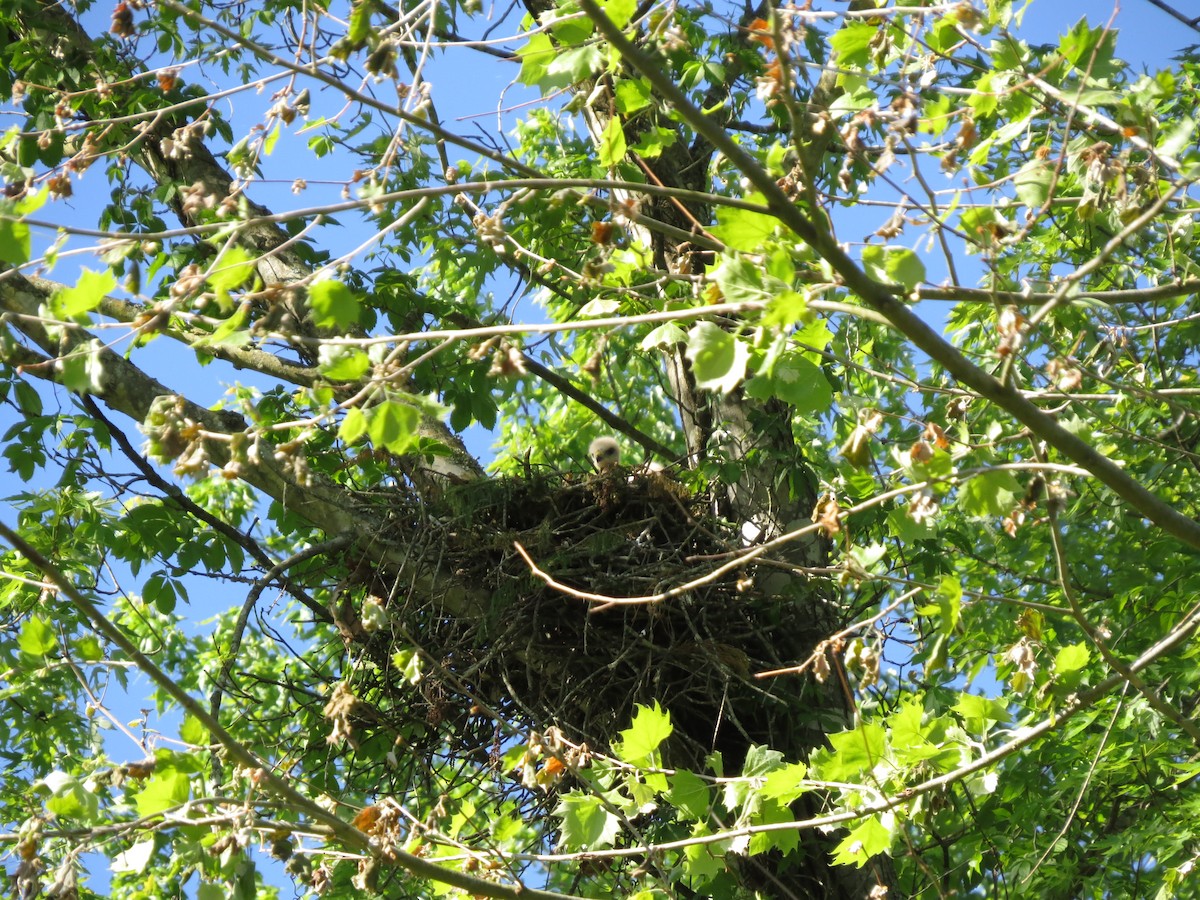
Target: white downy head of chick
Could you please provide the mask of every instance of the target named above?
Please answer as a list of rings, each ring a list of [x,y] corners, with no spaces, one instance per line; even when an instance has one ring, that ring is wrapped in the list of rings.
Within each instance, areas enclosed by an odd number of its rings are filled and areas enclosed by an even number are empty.
[[[609,472],[618,466],[620,461],[620,448],[616,440],[610,436],[602,436],[592,441],[589,447],[588,454],[589,458],[598,472],[603,473]]]

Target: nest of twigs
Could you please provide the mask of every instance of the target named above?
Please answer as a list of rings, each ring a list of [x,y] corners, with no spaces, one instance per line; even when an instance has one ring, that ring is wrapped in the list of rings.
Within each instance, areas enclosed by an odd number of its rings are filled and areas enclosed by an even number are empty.
[[[406,586],[404,574],[390,583],[390,633],[372,638],[381,665],[375,689],[385,705],[412,719],[415,692],[431,730],[497,752],[494,722],[480,707],[541,729],[556,724],[570,737],[602,750],[630,720],[636,704],[659,703],[670,712],[676,730],[667,753],[672,765],[699,766],[710,751],[722,750],[728,765],[738,765],[752,743],[798,753],[812,745],[827,724],[816,720],[830,706],[826,690],[805,680],[761,681],[754,674],[802,661],[827,631],[828,621],[818,625],[813,611],[824,605],[817,587],[796,579],[792,596],[764,596],[754,570],[735,569],[667,600],[612,606],[571,592],[626,598],[658,594],[706,575],[743,547],[734,528],[714,514],[710,495],[690,492],[667,473],[619,470],[601,475],[504,478],[450,490],[437,510],[425,509],[418,523],[400,514],[395,533],[380,536],[389,543],[408,542],[411,558],[438,559],[437,568],[487,599],[464,614],[435,590]],[[429,655],[432,671],[414,688],[387,664],[389,646],[413,642]],[[558,585],[533,572],[530,561]],[[811,703],[797,696],[811,690]]]

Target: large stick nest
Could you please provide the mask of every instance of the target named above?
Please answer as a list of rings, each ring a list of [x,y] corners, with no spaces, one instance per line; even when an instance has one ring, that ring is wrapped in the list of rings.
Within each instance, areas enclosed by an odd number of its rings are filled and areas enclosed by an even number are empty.
[[[469,617],[450,614],[435,595],[408,589],[402,576],[389,585],[391,629],[370,642],[381,665],[375,683],[356,686],[412,720],[416,693],[428,724],[479,748],[492,740],[493,726],[469,697],[481,698],[507,719],[542,728],[555,723],[568,735],[602,750],[629,721],[636,704],[660,703],[671,712],[676,732],[667,754],[675,765],[700,766],[709,751],[722,750],[728,764],[738,765],[750,744],[765,744],[797,755],[812,745],[840,714],[828,690],[805,680],[760,681],[753,673],[802,661],[830,627],[831,609],[820,587],[796,576],[785,595],[765,596],[754,570],[735,570],[679,596],[653,604],[611,606],[605,609],[550,586],[533,574],[514,547],[519,542],[540,568],[558,582],[589,593],[621,597],[649,595],[694,580],[742,547],[734,527],[715,516],[708,493],[691,493],[666,473],[618,470],[603,475],[502,478],[449,490],[436,510],[426,507],[418,524],[401,514],[395,534],[380,535],[390,542],[408,541],[413,559],[437,556],[440,569],[491,594],[486,613]],[[410,642],[422,647],[436,666],[415,689],[388,666],[392,646]]]

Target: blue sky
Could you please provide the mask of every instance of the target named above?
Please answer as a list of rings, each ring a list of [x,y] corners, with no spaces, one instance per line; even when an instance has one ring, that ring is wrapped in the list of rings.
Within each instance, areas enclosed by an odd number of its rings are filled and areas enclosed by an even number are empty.
[[[460,54],[443,61],[434,60],[427,72],[444,125],[469,133],[472,116],[484,116],[484,128],[494,130],[497,100],[516,73],[516,66],[482,58],[480,67],[462,66]],[[1127,0],[1113,22],[1120,32],[1116,54],[1138,69],[1163,67],[1181,49],[1200,40],[1200,36],[1145,0]],[[1059,2],[1040,0],[1029,7],[1019,33],[1029,41],[1051,43],[1085,14],[1093,26],[1109,21],[1114,6],[1101,2]],[[231,372],[213,380],[214,369],[203,370],[186,354],[162,341],[159,354],[151,357],[156,374],[169,385],[204,403],[216,403],[236,376]],[[290,178],[305,174],[317,179],[310,156],[297,154],[287,178],[270,185],[255,186],[252,198],[278,211],[321,202],[318,189],[299,199],[290,193]],[[81,193],[75,200],[46,206],[43,215],[60,217],[60,221],[93,222],[96,199]],[[39,485],[52,485],[54,473],[39,477],[32,486],[21,481],[0,463],[0,496],[9,496]],[[235,106],[243,103],[250,112],[239,115],[239,122],[247,128],[271,104],[266,94],[257,97],[241,95],[233,100]],[[346,229],[326,229],[334,253],[354,247],[367,236]],[[215,583],[193,593],[195,620],[205,618],[214,601],[203,593],[217,591]],[[491,436],[478,431],[470,435],[470,449],[486,461],[491,453]],[[531,91],[517,86],[507,91],[504,104],[511,106],[534,98]],[[51,276],[72,282],[75,261],[62,263]],[[69,407],[71,401],[63,394],[45,390],[47,403]],[[12,425],[10,408],[0,409],[0,432]],[[133,747],[113,748],[117,758],[134,758]],[[99,172],[90,175],[91,186],[107,193]],[[88,21],[95,33],[108,27],[105,17]],[[6,504],[0,514],[7,523],[15,520],[15,511]],[[1196,12],[1196,4],[1190,0],[1177,0],[1177,6]],[[842,4],[817,2],[817,8],[844,8]],[[328,164],[333,178],[343,169],[335,162]],[[287,153],[287,139],[281,141],[281,154]],[[132,703],[129,718],[135,714],[139,703]],[[533,315],[537,312],[526,303],[522,308]],[[7,126],[12,120],[0,119],[0,125]],[[289,172],[287,162],[277,168]]]

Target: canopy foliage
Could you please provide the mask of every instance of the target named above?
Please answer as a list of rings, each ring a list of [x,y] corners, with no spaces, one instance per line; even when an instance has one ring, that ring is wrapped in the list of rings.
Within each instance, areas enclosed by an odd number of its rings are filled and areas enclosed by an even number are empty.
[[[115,6],[7,0],[0,11],[0,385],[9,493],[3,525],[0,837],[16,897],[193,897],[320,896],[728,897],[1183,896],[1200,850],[1198,674],[1200,426],[1196,115],[1200,58],[1188,51],[1148,72],[1122,62],[1118,29],[1082,18],[1052,38],[1025,27],[1038,11],[1015,3],[734,5],[585,0],[306,3],[120,0]],[[588,459],[591,441],[616,436],[623,457]]]

